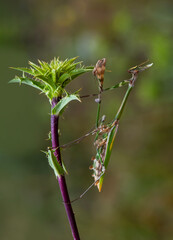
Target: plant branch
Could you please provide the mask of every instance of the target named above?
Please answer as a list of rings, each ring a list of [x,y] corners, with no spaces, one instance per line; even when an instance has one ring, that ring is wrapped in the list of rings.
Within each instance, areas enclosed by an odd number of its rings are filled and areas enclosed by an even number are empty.
[[[71,204],[69,195],[66,183],[65,177],[64,175],[60,175],[60,177],[57,177],[58,180],[61,193],[65,208],[68,218],[72,233],[74,240],[80,240],[79,234],[76,222]],[[57,159],[58,162],[62,167],[61,154],[59,146],[59,140],[58,127],[59,117],[55,115],[51,115],[51,125],[52,143],[52,148],[55,149],[54,154]],[[52,103],[52,108],[57,104],[60,99],[58,98],[53,98]]]

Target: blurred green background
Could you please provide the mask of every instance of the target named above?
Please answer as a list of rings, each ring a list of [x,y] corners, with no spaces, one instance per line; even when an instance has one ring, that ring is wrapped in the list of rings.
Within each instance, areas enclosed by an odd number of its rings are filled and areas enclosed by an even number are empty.
[[[163,1],[155,0],[146,1],[82,0],[67,1],[53,0],[35,0],[0,1],[0,46],[1,94],[0,107],[1,111],[0,138],[0,240],[56,239],[61,240],[72,240],[71,234],[59,190],[58,184],[44,154],[39,150],[44,150],[51,144],[46,140],[50,127],[50,106],[47,99],[36,90],[25,86],[9,85],[8,81],[13,78],[16,73],[10,66],[27,66],[29,60],[36,62],[38,58],[47,61],[58,55],[63,59],[69,57],[80,56],[85,65],[94,65],[99,58],[107,57],[107,67],[113,72],[107,72],[105,76],[105,87],[111,86],[120,81],[129,78],[127,69],[148,59],[155,64],[151,69],[141,74],[130,97],[120,124],[111,159],[101,194],[94,188],[82,199],[73,204],[79,228],[81,239],[93,240],[97,239],[102,240],[173,240],[173,234],[173,123],[172,119],[173,113],[172,105],[173,101],[173,70],[172,66],[173,60],[173,2],[168,0]],[[80,195],[92,182],[91,173],[88,168],[91,163],[90,159],[95,153],[92,136],[81,143],[62,151],[63,157],[69,173],[67,181],[72,199]],[[93,126],[96,115],[96,104],[93,99],[87,99],[81,104],[73,101],[66,110],[60,123],[61,135],[61,143],[65,143],[84,134]],[[125,89],[121,88],[104,94],[102,114],[106,114],[108,122],[112,119],[122,99]],[[72,91],[82,88],[81,93],[91,93],[97,91],[97,82],[90,73],[83,77],[75,80],[68,88]]]

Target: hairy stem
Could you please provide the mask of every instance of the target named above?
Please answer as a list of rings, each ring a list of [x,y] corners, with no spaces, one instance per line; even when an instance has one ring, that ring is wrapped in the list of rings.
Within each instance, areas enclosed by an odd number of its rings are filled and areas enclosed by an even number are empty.
[[[76,222],[71,204],[69,195],[64,175],[62,175],[56,179],[58,179],[58,180],[61,193],[65,208],[69,222],[74,240],[80,240],[79,234]],[[61,154],[59,146],[59,140],[58,127],[59,117],[55,115],[51,115],[51,125],[52,143],[52,148],[55,149],[56,149],[54,153],[57,159],[58,162],[62,167]],[[58,103],[59,99],[55,98],[52,101],[52,108]]]

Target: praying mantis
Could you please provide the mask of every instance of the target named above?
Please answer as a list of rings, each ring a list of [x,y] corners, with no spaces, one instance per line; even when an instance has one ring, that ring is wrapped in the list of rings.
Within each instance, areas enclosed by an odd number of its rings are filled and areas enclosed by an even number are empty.
[[[97,78],[99,82],[99,95],[98,99],[96,99],[97,104],[98,102],[98,107],[96,121],[96,126],[98,130],[96,134],[94,145],[96,145],[96,156],[91,159],[93,161],[93,165],[92,165],[88,168],[93,171],[94,183],[79,197],[82,198],[87,191],[94,185],[96,185],[99,191],[100,192],[102,188],[105,172],[107,168],[110,159],[115,138],[118,130],[119,122],[128,98],[130,93],[133,88],[139,72],[141,72],[149,68],[153,65],[153,63],[145,65],[146,62],[136,66],[129,69],[128,72],[132,74],[132,76],[129,80],[125,80],[114,86],[110,88],[105,89],[105,90],[109,90],[129,84],[128,85],[128,87],[121,104],[112,122],[106,125],[102,125],[102,121],[101,123],[99,127],[98,127],[100,111],[101,99],[101,94],[104,90],[103,91],[104,74],[106,61],[107,60],[103,59],[98,61],[94,69],[93,73]]]
[[[93,175],[95,182],[95,184],[98,188],[99,192],[101,191],[105,173],[106,170],[110,159],[113,146],[116,135],[118,130],[119,122],[120,119],[124,109],[126,103],[130,93],[133,88],[139,72],[141,72],[147,69],[153,65],[153,63],[145,65],[146,62],[136,66],[129,69],[128,72],[132,74],[132,77],[128,80],[123,81],[122,83],[124,84],[128,84],[128,87],[121,104],[119,109],[111,123],[103,127],[101,127],[97,133],[95,140],[96,150],[96,156],[92,158],[93,162],[93,165],[89,168],[94,171],[92,177]],[[103,59],[98,61],[94,70],[94,76],[95,75],[96,75],[99,82],[100,94],[103,90],[104,73],[105,69],[105,59]],[[100,112],[101,98],[100,96],[100,101],[98,101],[98,108],[96,122],[96,126],[98,126],[98,121]],[[120,82],[119,86],[123,85]],[[102,66],[102,72],[100,69]],[[99,68],[99,71],[97,71],[97,68]],[[101,138],[99,138],[99,135],[101,135]],[[97,74],[95,74],[96,71]]]

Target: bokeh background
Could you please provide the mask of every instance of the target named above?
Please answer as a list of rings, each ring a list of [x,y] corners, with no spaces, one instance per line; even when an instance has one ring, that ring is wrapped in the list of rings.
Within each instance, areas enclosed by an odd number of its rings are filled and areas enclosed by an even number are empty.
[[[111,86],[120,81],[129,78],[127,69],[148,59],[155,64],[151,69],[141,74],[130,97],[121,122],[101,194],[94,188],[82,199],[73,204],[79,228],[81,239],[93,240],[97,239],[102,240],[173,240],[173,129],[173,96],[172,92],[173,88],[173,16],[173,2],[168,0],[161,1],[157,0],[144,1],[84,0],[63,1],[57,0],[17,0],[13,1],[7,0],[0,2],[0,63],[1,83],[0,106],[1,112],[0,123],[0,240],[54,239],[61,240],[68,240],[72,239],[65,212],[56,180],[44,154],[39,150],[45,150],[51,143],[46,140],[50,127],[50,106],[47,99],[36,90],[26,86],[9,85],[8,81],[13,78],[16,73],[10,66],[27,66],[29,60],[36,62],[38,58],[49,62],[55,55],[63,59],[76,56],[87,65],[94,65],[99,58],[107,57],[107,69],[112,71],[105,74],[105,87]],[[67,180],[70,194],[72,199],[80,195],[92,182],[91,173],[88,168],[91,163],[90,158],[95,154],[92,137],[77,145],[62,151],[63,158],[69,173]],[[61,135],[61,143],[65,143],[84,134],[93,126],[96,115],[96,104],[93,99],[86,99],[82,103],[72,102],[66,110],[60,123]],[[121,88],[104,94],[102,114],[106,114],[108,122],[112,119],[122,99],[125,89]],[[67,89],[72,92],[82,88],[81,93],[92,93],[97,91],[97,82],[90,73],[76,80]]]

